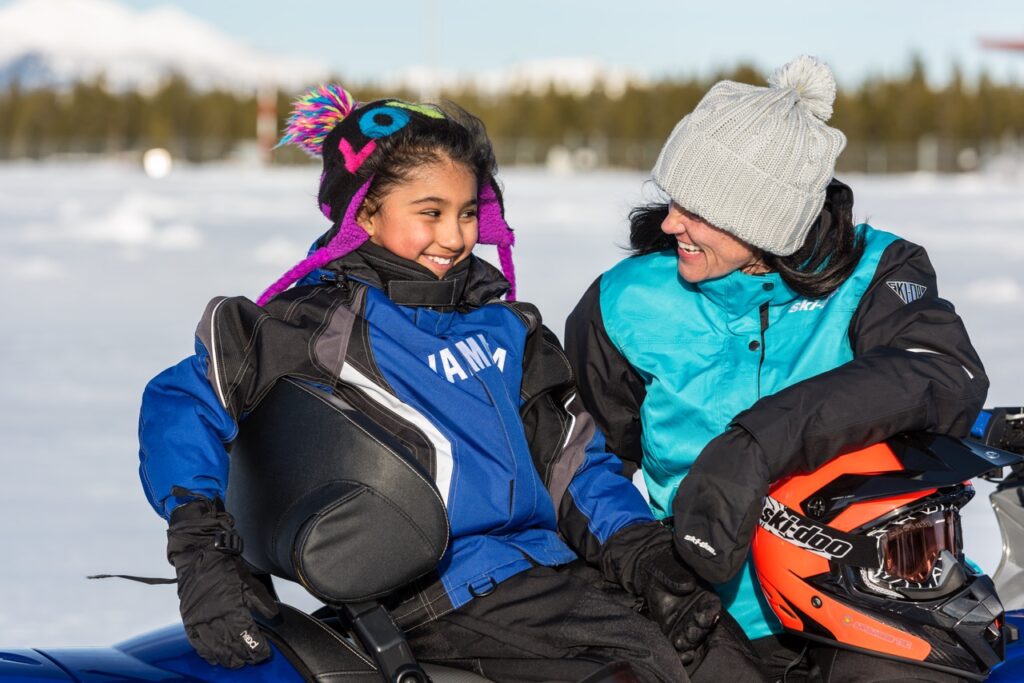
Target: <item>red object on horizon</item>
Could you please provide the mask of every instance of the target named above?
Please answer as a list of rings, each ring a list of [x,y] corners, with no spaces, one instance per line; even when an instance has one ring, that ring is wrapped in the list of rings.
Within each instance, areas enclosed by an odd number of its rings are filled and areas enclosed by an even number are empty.
[[[1024,39],[983,39],[980,40],[982,47],[989,49],[994,49],[1016,51],[1024,51]]]

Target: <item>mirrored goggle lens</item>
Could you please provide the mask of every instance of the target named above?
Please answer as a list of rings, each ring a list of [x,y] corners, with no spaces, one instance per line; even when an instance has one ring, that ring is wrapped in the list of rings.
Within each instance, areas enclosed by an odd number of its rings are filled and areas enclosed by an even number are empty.
[[[944,549],[956,555],[960,552],[957,513],[953,510],[943,510],[910,520],[886,532],[882,542],[884,562],[883,568],[888,575],[917,583],[925,582],[930,576],[937,560]]]

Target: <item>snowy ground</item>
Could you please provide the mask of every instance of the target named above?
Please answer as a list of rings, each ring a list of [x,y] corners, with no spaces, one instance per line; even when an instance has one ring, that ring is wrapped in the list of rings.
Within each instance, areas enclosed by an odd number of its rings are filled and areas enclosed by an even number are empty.
[[[254,296],[303,254],[307,245],[325,226],[314,205],[316,168],[259,171],[232,167],[181,168],[163,181],[150,180],[134,168],[112,165],[14,165],[0,166],[0,422],[0,646],[103,645],[178,619],[173,586],[150,587],[121,581],[85,581],[84,575],[102,572],[171,576],[164,558],[164,525],[146,504],[137,479],[135,430],[140,391],[152,375],[191,352],[194,326],[208,299],[221,293]],[[989,405],[1024,401],[1024,238],[1024,178],[848,177],[858,196],[857,216],[927,246],[940,275],[942,294],[956,303],[993,378]],[[556,331],[589,282],[623,256],[625,213],[642,195],[643,176],[619,171],[560,177],[536,169],[504,172],[509,220],[517,230],[520,297],[538,303]],[[999,536],[983,494],[967,510],[968,551],[991,572],[998,561]],[[299,589],[286,591],[286,599],[306,605]]]

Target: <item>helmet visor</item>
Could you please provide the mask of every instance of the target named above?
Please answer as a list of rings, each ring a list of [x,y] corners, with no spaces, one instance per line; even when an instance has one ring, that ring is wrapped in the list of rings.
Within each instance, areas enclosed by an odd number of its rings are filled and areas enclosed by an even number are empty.
[[[905,580],[917,584],[929,583],[937,561],[945,549],[957,557],[962,552],[957,510],[948,508],[901,520],[899,524],[886,530],[881,542],[884,573],[892,578]]]

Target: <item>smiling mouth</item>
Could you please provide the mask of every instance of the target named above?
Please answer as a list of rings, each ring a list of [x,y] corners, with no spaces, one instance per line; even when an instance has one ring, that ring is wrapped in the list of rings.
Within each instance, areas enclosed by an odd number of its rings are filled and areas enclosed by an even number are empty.
[[[438,265],[442,265],[443,266],[452,264],[454,260],[454,257],[443,257],[431,255],[424,255],[426,259]]]
[[[677,245],[679,249],[687,253],[694,254],[700,253],[704,250],[696,246],[679,240],[677,240]]]

